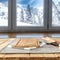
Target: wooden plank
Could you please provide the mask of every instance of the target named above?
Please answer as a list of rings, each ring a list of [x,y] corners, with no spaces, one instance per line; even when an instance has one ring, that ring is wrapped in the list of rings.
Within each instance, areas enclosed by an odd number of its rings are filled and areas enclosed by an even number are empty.
[[[55,54],[5,54],[5,57],[4,55],[3,60],[59,60]]]
[[[44,55],[42,54],[30,54],[30,57],[44,57]]]
[[[6,55],[4,54],[0,54],[0,60],[3,60],[3,57]]]
[[[55,54],[59,57],[60,57],[60,54]]]
[[[45,60],[57,60],[59,58],[54,54],[44,54]]]
[[[29,59],[29,54],[5,54],[5,57],[4,55],[3,60],[25,60]]]
[[[58,60],[60,60],[60,54],[56,54],[58,58]]]
[[[37,58],[31,57],[33,58],[29,58],[29,60],[45,60],[45,58],[39,57],[38,58],[36,57]]]
[[[6,55],[2,58],[25,58],[29,57],[29,54],[4,54]]]
[[[3,58],[5,55],[6,54],[0,54],[0,58]]]
[[[5,47],[16,38],[8,38],[6,39],[0,39],[2,44],[0,44],[0,50],[1,50]],[[3,40],[4,43],[2,43]]]
[[[45,58],[46,57],[52,57],[50,58],[58,57],[54,54],[43,54]]]
[[[4,56],[4,60],[9,60],[7,59],[12,60],[10,59],[15,60],[13,59],[18,60],[38,60],[36,59],[40,60],[44,59],[43,56],[43,54],[7,54]],[[38,57],[35,56],[39,55],[38,56]]]
[[[17,38],[0,38],[0,42],[2,40],[13,40]]]
[[[30,56],[29,60],[44,60],[45,59],[43,54],[30,54]]]
[[[0,45],[0,51],[8,45],[8,44],[12,41],[8,40],[6,42]]]
[[[31,60],[28,58],[5,58],[2,60]]]
[[[5,39],[0,39],[0,45],[4,43],[9,40],[13,41],[15,38],[7,38]]]
[[[7,44],[11,41],[6,41],[6,42],[0,45],[0,50],[4,48],[6,45],[7,47]]]
[[[8,40],[0,40],[0,45],[6,42]]]
[[[2,60],[18,60],[15,58],[5,58]]]
[[[0,58],[0,60],[3,60],[3,58]]]

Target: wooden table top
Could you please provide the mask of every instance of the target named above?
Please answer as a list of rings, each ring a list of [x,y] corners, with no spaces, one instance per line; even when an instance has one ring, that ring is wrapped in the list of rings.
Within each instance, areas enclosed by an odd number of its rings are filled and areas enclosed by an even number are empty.
[[[33,57],[31,58],[38,57],[36,58],[40,57],[44,57],[47,58],[45,57],[49,58],[53,58],[56,57],[54,58],[60,57],[60,53],[56,54],[1,54],[0,52],[0,58],[10,58],[19,57],[23,58],[22,57],[26,58],[30,57],[28,58]],[[9,39],[4,39],[5,43],[1,44],[0,44],[0,50],[1,49],[2,49],[10,43],[8,42],[14,41],[12,40],[16,38],[7,38]],[[60,38],[52,38],[58,40],[60,41]],[[0,42],[1,43],[3,41],[0,41]],[[0,39],[1,40],[3,39]],[[5,42],[5,40],[6,40],[6,41]]]

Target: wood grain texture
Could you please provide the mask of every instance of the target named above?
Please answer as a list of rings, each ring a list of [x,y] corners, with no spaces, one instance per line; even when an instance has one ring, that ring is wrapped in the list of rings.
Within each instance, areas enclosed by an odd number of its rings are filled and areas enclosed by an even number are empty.
[[[0,60],[60,60],[60,54],[0,54]],[[60,41],[60,38],[52,38],[58,40]],[[13,38],[9,41],[11,41],[16,38]],[[4,45],[4,44],[3,43],[3,45]],[[0,46],[0,48],[1,48],[1,47]]]
[[[4,54],[0,54],[0,60],[3,60],[3,57],[6,55]]]
[[[5,48],[8,44],[14,40],[13,38],[8,38],[6,39],[0,39],[1,40],[0,43],[0,51]]]
[[[60,60],[60,54],[4,54],[6,55],[2,54],[4,55],[0,54],[0,60]]]
[[[1,50],[7,46],[11,41],[9,40],[4,43],[0,45],[0,50]]]
[[[20,56],[20,58],[24,57],[25,58],[29,57],[29,54],[5,54],[4,58],[16,58],[14,57],[19,58]]]
[[[29,60],[29,54],[5,54],[5,57],[4,55],[3,60]]]
[[[20,38],[20,40],[15,44],[13,45],[16,45],[12,47],[17,48],[26,48],[29,47],[27,48],[32,47],[40,47],[40,41],[39,43],[40,38]]]
[[[53,39],[57,42],[60,43],[60,38],[51,38]]]

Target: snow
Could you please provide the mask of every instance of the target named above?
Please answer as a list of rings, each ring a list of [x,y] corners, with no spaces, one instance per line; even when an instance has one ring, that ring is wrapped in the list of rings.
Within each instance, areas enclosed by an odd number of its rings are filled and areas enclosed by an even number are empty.
[[[8,26],[8,20],[2,19],[0,17],[0,26]]]
[[[43,25],[36,24],[32,24],[21,22],[17,21],[16,25],[17,23],[17,26],[41,26]]]
[[[37,7],[37,8],[33,8],[31,9],[31,14],[32,14],[31,18],[29,18],[29,20],[27,20],[29,16],[30,17],[28,12],[27,11],[26,8],[25,9],[23,8],[23,15],[25,16],[23,18],[24,18],[24,21],[22,22],[20,21],[22,18],[21,18],[21,10],[22,10],[22,8],[21,7],[17,7],[17,23],[16,24],[17,26],[43,26],[44,24],[43,23],[44,21],[43,21],[43,16],[44,14],[43,14],[43,7]],[[41,21],[39,22],[39,19],[38,18],[40,18]],[[34,9],[32,10],[32,9]],[[18,4],[19,5],[19,4]],[[27,12],[27,13],[26,12]],[[27,14],[28,14],[28,15]],[[39,16],[39,17],[38,17]],[[25,22],[24,22],[25,21]],[[21,24],[22,23],[22,24]]]
[[[39,7],[36,8],[38,9],[33,8],[33,10],[35,13],[34,15],[32,11],[32,20],[31,18],[32,22],[32,23],[26,20],[26,12],[25,11],[27,10],[23,9],[24,13],[23,11],[24,15],[24,21],[25,21],[27,22],[23,22],[19,21],[21,20],[21,13],[19,13],[23,10],[21,9],[22,5],[18,3],[17,4],[17,10],[16,14],[17,12],[16,22],[16,26],[44,26],[44,22],[43,15],[44,15],[43,8],[44,10],[43,6]],[[8,3],[4,3],[0,2],[0,26],[8,26]],[[58,15],[57,17],[58,14],[60,18],[60,13],[57,14],[57,11],[53,5],[52,9],[53,7],[52,12],[52,26],[60,26],[60,19],[58,19]],[[60,11],[60,7],[58,1],[57,4],[55,2],[56,8],[57,6],[59,13]],[[38,18],[39,16],[40,20]],[[54,0],[54,1],[55,1],[56,0]],[[36,11],[37,10],[39,11]],[[36,15],[36,13],[37,13],[37,14]],[[59,0],[59,1],[60,1],[60,0]]]
[[[0,26],[8,26],[8,9],[7,5],[0,2]]]
[[[60,6],[58,1],[57,5],[56,3],[53,4],[56,4],[52,6],[52,26],[60,26],[60,12],[59,14],[60,10]],[[56,7],[57,7],[57,8],[56,9]]]

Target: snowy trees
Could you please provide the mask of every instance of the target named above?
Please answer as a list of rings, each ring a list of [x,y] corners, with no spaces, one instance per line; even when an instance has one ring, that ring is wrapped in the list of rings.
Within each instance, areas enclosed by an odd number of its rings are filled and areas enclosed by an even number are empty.
[[[55,1],[52,1],[52,26],[60,26],[60,3],[59,1],[56,5],[54,2]]]
[[[32,18],[31,13],[30,5],[27,5],[26,9],[21,8],[20,15],[20,21],[23,22],[28,23],[32,23],[32,21],[31,16]]]
[[[27,5],[26,12],[26,21],[24,22],[31,23],[32,23],[32,17],[31,12],[30,5]]]
[[[21,13],[20,18],[21,16],[20,21],[23,22],[24,22],[24,16],[23,9],[21,9],[20,15]]]
[[[25,8],[21,7],[20,9],[20,13],[18,13],[20,17],[19,18],[20,22],[31,24],[38,24],[38,25],[42,24],[41,21],[42,19],[40,18],[43,18],[42,14],[43,16],[43,12],[41,15],[41,11],[40,13],[39,9],[32,7],[30,7],[29,3]]]

